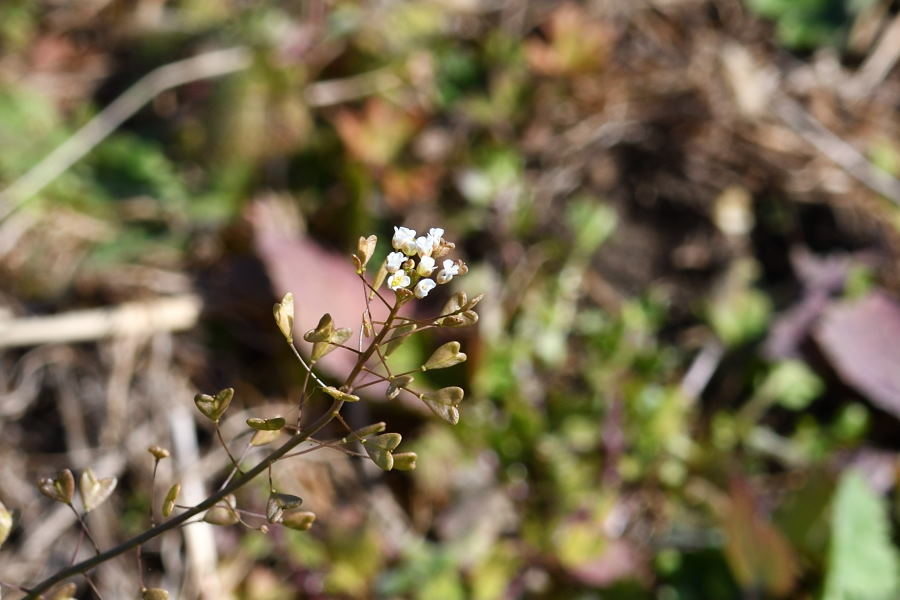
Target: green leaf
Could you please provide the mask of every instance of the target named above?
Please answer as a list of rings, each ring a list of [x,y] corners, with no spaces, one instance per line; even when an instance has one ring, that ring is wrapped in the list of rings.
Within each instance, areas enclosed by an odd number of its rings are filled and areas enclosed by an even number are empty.
[[[896,549],[892,544],[887,505],[883,498],[877,495],[858,473],[850,471],[842,476],[834,500],[831,539],[823,600],[886,600],[896,598],[900,587]]]

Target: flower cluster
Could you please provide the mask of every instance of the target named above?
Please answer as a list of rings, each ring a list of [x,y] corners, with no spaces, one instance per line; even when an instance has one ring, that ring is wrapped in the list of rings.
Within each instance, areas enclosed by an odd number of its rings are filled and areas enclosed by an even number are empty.
[[[467,267],[463,261],[446,259],[441,263],[442,268],[438,269],[436,260],[445,256],[455,245],[443,239],[444,230],[440,228],[431,228],[426,235],[417,237],[416,231],[405,227],[395,227],[392,245],[396,251],[389,254],[385,262],[388,274],[387,283],[389,288],[396,291],[414,286],[413,293],[417,298],[424,298],[436,285],[448,283],[455,276],[467,273]]]

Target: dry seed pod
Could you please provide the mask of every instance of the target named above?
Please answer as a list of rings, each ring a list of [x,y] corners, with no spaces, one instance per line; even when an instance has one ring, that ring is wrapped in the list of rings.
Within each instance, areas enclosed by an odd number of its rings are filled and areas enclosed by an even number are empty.
[[[460,313],[440,318],[435,321],[435,325],[446,327],[461,327],[473,325],[478,322],[478,314],[470,310],[466,310]]]
[[[283,296],[282,300],[274,305],[273,311],[276,323],[279,329],[289,344],[293,342],[294,305],[294,298],[292,293],[288,292]]]
[[[289,494],[273,492],[270,496],[267,505],[267,520],[271,523],[279,523],[282,519],[284,511],[299,507],[302,503],[302,498]]]
[[[255,418],[248,418],[246,422],[248,426],[257,431],[280,431],[285,426],[286,422],[285,418],[279,416],[268,418],[269,419]]]
[[[173,512],[178,495],[180,494],[181,486],[178,482],[170,487],[165,497],[162,507],[162,515],[165,517],[169,517]]]
[[[90,512],[107,500],[117,486],[117,479],[112,477],[101,479],[97,479],[91,469],[85,469],[81,476],[79,483],[79,489],[82,499],[85,513]]]
[[[141,600],[169,600],[169,594],[166,590],[159,588],[153,588],[149,589],[145,588],[141,591],[142,595]]]
[[[194,400],[195,404],[200,412],[205,416],[217,424],[226,411],[230,404],[233,398],[234,392],[234,388],[225,388],[217,393],[215,397],[210,396],[206,394],[197,394]]]
[[[391,378],[386,393],[388,399],[393,399],[397,397],[401,389],[405,388],[415,380],[411,375],[403,375]]]
[[[0,501],[0,548],[8,537],[12,529],[13,522],[12,515]]]
[[[484,293],[480,293],[470,300],[464,304],[464,310],[471,310],[483,299],[485,295]]]
[[[68,468],[60,471],[55,479],[47,478],[41,479],[38,483],[39,491],[44,495],[56,501],[67,504],[70,504],[73,498],[75,486],[74,477],[72,473]]]
[[[443,307],[440,314],[442,316],[450,315],[459,311],[465,307],[467,303],[467,294],[463,291],[459,291],[452,296]]]
[[[456,341],[452,341],[444,344],[435,350],[426,362],[421,367],[422,371],[426,371],[430,369],[440,369],[450,367],[463,362],[467,359],[467,354],[460,352],[460,344]]]
[[[463,388],[455,387],[448,387],[435,391],[424,393],[420,397],[432,411],[443,419],[454,425],[458,423],[459,417],[458,407],[463,398],[464,394]]]
[[[166,449],[156,445],[148,447],[148,452],[158,460],[162,460],[170,456],[170,452]]]
[[[323,392],[332,397],[338,400],[341,400],[345,402],[356,402],[360,399],[358,396],[341,391],[331,386],[327,386],[322,388]]]
[[[387,472],[393,468],[394,460],[391,452],[400,444],[402,438],[399,433],[386,433],[363,441],[363,446],[367,453],[376,465]]]
[[[360,237],[358,243],[358,260],[357,273],[362,274],[373,254],[377,243],[377,238],[374,234],[367,237]]]
[[[305,333],[303,337],[308,342],[325,342],[329,341],[334,330],[334,325],[333,320],[330,314],[326,313],[321,318],[316,328]]]
[[[317,516],[313,512],[307,511],[296,510],[294,511],[286,512],[282,518],[282,524],[289,528],[300,531],[306,531],[311,527]]]
[[[393,453],[393,470],[410,471],[415,469],[416,465],[417,454],[413,452],[407,452],[403,453]]]

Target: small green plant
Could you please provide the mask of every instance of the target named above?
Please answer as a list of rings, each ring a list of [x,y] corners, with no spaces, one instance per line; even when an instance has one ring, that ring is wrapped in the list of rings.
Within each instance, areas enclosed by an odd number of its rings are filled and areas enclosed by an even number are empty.
[[[90,573],[99,565],[127,551],[137,549],[138,559],[144,543],[170,530],[200,521],[220,526],[238,525],[266,533],[273,525],[303,531],[312,527],[317,515],[302,508],[302,498],[276,490],[271,478],[274,463],[328,446],[369,460],[383,470],[414,470],[417,456],[412,452],[396,452],[402,441],[400,433],[388,432],[383,421],[353,430],[340,414],[345,403],[361,401],[358,390],[382,383],[390,400],[405,392],[419,399],[439,417],[456,425],[464,390],[456,386],[421,391],[413,387],[415,373],[450,367],[467,360],[456,340],[440,345],[417,370],[393,373],[385,357],[414,334],[431,329],[460,327],[477,323],[478,317],[473,309],[482,297],[469,298],[462,290],[453,295],[436,318],[422,320],[400,315],[402,305],[427,296],[432,290],[467,272],[465,262],[445,258],[455,246],[443,238],[444,229],[433,228],[423,237],[404,227],[395,227],[392,249],[370,283],[365,272],[378,242],[375,235],[359,239],[358,252],[352,258],[365,292],[366,303],[356,349],[348,344],[353,334],[349,328],[338,328],[329,314],[323,315],[316,328],[302,335],[309,346],[308,360],[294,342],[294,296],[289,292],[274,306],[274,319],[306,376],[297,406],[297,419],[291,424],[284,416],[246,419],[250,434],[242,455],[235,458],[218,425],[232,402],[235,390],[228,388],[213,394],[198,394],[194,400],[197,410],[212,423],[216,437],[229,459],[230,471],[217,491],[195,506],[178,505],[181,484],[174,484],[162,500],[157,521],[156,500],[151,500],[148,530],[105,551],[96,544],[82,516],[103,503],[116,488],[116,478],[98,478],[88,469],[81,474],[78,487],[81,509],[76,506],[76,480],[69,468],[38,483],[39,490],[46,496],[71,508],[96,555],[55,573],[37,584],[12,586],[26,593],[26,599],[37,599],[56,586],[50,598],[71,598],[78,586],[68,579],[81,575],[99,597]],[[312,369],[323,356],[339,348],[356,354],[354,365],[338,386],[328,385]],[[268,475],[268,499],[264,515],[239,508],[234,493],[264,473]],[[285,432],[289,438],[248,469],[243,464],[244,455],[250,448],[271,445]],[[306,419],[310,400],[317,393],[331,400],[326,411]],[[168,599],[168,591],[147,587],[142,580],[138,587],[142,600]],[[0,545],[12,529],[11,513],[0,503]],[[346,435],[332,440],[316,437],[334,420],[346,429]],[[153,483],[159,463],[170,455],[164,447],[151,446],[148,450],[154,460]],[[370,303],[377,300],[388,308],[384,320],[374,319]],[[387,299],[381,289],[385,284],[391,293]],[[297,449],[305,441],[310,447]]]

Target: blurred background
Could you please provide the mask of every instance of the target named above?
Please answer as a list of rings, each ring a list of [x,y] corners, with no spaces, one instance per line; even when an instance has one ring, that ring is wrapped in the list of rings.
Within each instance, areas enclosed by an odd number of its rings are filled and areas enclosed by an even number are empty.
[[[360,471],[345,454],[325,449],[279,465],[274,477],[280,490],[301,495],[319,519],[309,533],[190,526],[146,545],[144,581],[183,599],[405,598],[416,599],[892,599],[899,596],[896,529],[900,399],[900,69],[900,3],[892,0],[384,0],[372,2],[329,0],[2,0],[0,17],[0,499],[17,517],[0,553],[0,582],[28,585],[68,564],[80,540],[71,512],[39,495],[33,482],[64,467],[120,478],[116,495],[88,519],[102,547],[146,529],[148,506],[181,480],[184,504],[196,503],[223,480],[227,460],[191,404],[194,394],[234,386],[238,392],[223,431],[235,436],[247,417],[289,413],[303,378],[272,321],[271,306],[286,290],[297,296],[298,331],[310,330],[324,311],[358,331],[363,296],[349,260],[359,235],[379,234],[378,263],[395,226],[442,227],[472,270],[452,283],[472,295],[485,292],[477,326],[405,345],[395,359],[415,368],[437,344],[459,338],[469,361],[421,381],[466,388],[460,424],[450,427],[417,404],[374,397],[345,409],[351,424],[385,420],[420,457],[414,473]],[[131,552],[99,569],[95,579],[107,599],[136,597],[140,582]],[[172,449],[151,493],[151,443]],[[435,314],[452,291],[447,285],[416,306],[422,315]],[[243,491],[240,506],[263,511],[265,483]],[[337,351],[322,376],[340,376],[349,360]],[[94,598],[82,581],[77,598]]]

